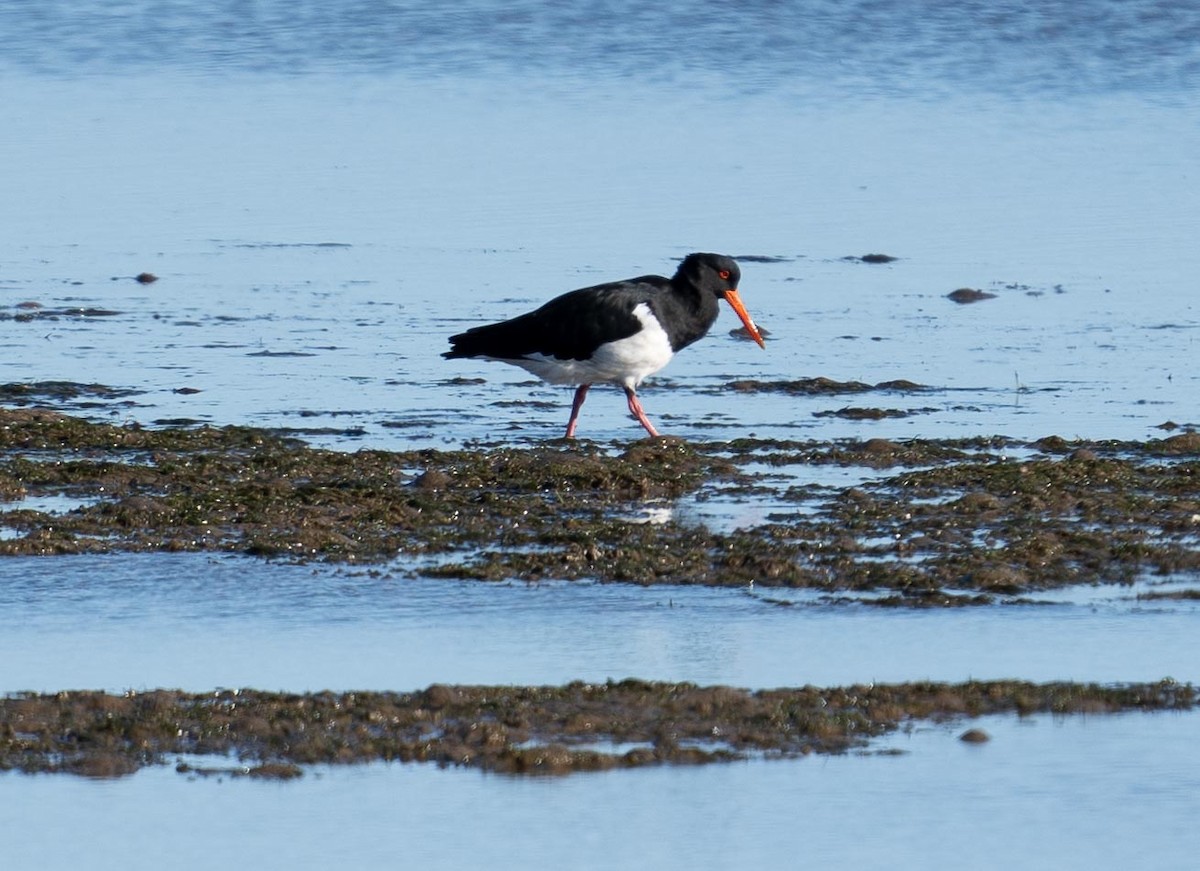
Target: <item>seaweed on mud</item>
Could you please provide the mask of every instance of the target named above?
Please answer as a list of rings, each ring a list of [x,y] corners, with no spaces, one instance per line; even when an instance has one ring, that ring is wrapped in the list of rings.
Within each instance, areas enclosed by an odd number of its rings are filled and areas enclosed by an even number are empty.
[[[888,409],[873,407],[854,407],[849,406],[839,409],[813,412],[813,416],[818,418],[831,417],[836,417],[849,420],[879,420],[893,418],[902,418],[925,413],[935,412],[939,409],[926,407],[911,409]]]
[[[116,388],[94,383],[87,384],[65,381],[40,381],[38,382],[13,382],[0,384],[0,402],[17,406],[28,406],[46,402],[84,404],[91,404],[96,402],[127,398],[131,396],[139,395],[142,391],[126,388]]]
[[[743,440],[688,444],[677,439],[643,440],[616,452],[588,442],[551,442],[531,448],[340,452],[314,448],[278,432],[242,427],[112,425],[36,409],[0,409],[0,556],[119,551],[230,551],[271,558],[391,563],[408,574],[485,580],[590,579],[600,581],[807,588],[878,604],[923,607],[1022,601],[1024,593],[1081,583],[1125,583],[1149,575],[1200,576],[1200,434],[1184,433],[1145,442],[1070,442],[1054,436],[1026,445],[1003,439],[819,441]],[[749,529],[716,530],[667,510],[662,522],[643,522],[644,506],[674,505],[684,499],[751,503],[766,498],[798,509],[774,511]],[[80,500],[75,509],[53,515],[21,506],[25,498],[57,495]],[[835,486],[820,484],[821,469],[836,466],[862,478]],[[810,483],[787,485],[790,470],[801,471]]]
[[[901,379],[884,382],[873,385],[857,381],[841,382],[822,376],[790,380],[765,381],[749,379],[735,380],[727,383],[721,389],[729,389],[740,392],[753,393],[781,393],[787,395],[836,395],[849,393],[853,394],[874,391],[909,393],[928,391],[930,387]]]
[[[427,762],[514,774],[552,775],[652,765],[717,763],[758,755],[774,758],[846,753],[915,720],[940,721],[992,714],[1098,714],[1122,711],[1193,710],[1197,701],[1194,687],[1167,679],[1157,683],[1108,685],[1006,681],[791,688],[753,691],[729,687],[631,680],[544,686],[432,686],[417,692],[276,693],[253,690],[221,690],[205,693],[159,690],[118,694],[78,691],[0,696],[0,769],[116,778],[185,754],[236,759],[238,766],[198,766],[180,760],[175,770],[187,775],[230,774],[289,779],[302,773],[302,766],[380,761]]]
[[[32,302],[27,304],[17,304],[15,312],[0,311],[0,321],[12,321],[20,323],[46,321],[56,321],[65,319],[107,317],[120,316],[121,312],[95,307],[74,307],[48,308]]]

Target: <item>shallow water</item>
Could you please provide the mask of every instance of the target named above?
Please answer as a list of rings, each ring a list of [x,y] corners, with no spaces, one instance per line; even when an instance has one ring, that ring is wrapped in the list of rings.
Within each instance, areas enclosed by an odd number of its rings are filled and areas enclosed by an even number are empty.
[[[1135,598],[1162,585],[1145,582],[1129,587],[1086,588],[1043,597],[1052,604],[984,608],[897,610],[864,605],[826,605],[817,596],[777,591],[574,583],[502,584],[402,579],[359,570],[252,562],[243,558],[185,554],[0,560],[0,656],[4,686],[10,690],[52,691],[63,688],[146,689],[165,686],[199,692],[219,686],[298,691],[329,689],[418,689],[433,683],[550,684],[635,677],[752,687],[845,685],[850,683],[1019,678],[1038,681],[1194,680],[1200,656],[1200,602]]]
[[[39,832],[48,818],[70,826],[74,837],[40,844],[32,837],[12,839],[5,852],[13,867],[157,868],[164,850],[181,870],[229,863],[317,869],[353,858],[357,867],[463,868],[485,865],[535,869],[661,867],[684,868],[785,867],[797,864],[862,868],[961,866],[984,869],[1192,868],[1195,861],[1196,768],[1178,763],[1193,752],[1197,715],[1125,715],[1095,718],[989,718],[971,722],[993,736],[988,744],[972,745],[956,740],[966,725],[949,724],[893,737],[886,744],[907,752],[899,756],[848,756],[585,775],[562,779],[517,779],[428,766],[373,765],[344,769],[322,767],[297,784],[186,778],[169,767],[143,771],[126,780],[96,782],[73,778],[0,776],[0,789],[19,787],[22,798],[8,812],[15,831]],[[127,838],[132,820],[140,834],[135,844]]]
[[[440,359],[447,335],[463,327],[516,314],[563,290],[620,276],[673,270],[673,259],[695,248],[789,258],[781,263],[745,262],[742,290],[752,314],[773,333],[766,351],[730,338],[731,316],[644,386],[645,404],[662,431],[690,438],[963,436],[1146,438],[1163,422],[1196,423],[1198,314],[1191,279],[1200,269],[1200,178],[1191,170],[1200,130],[1181,109],[1112,95],[1037,103],[949,97],[940,102],[790,103],[777,95],[715,98],[729,133],[696,142],[695,121],[709,112],[701,100],[648,86],[629,101],[598,88],[584,104],[515,97],[499,104],[476,83],[317,79],[216,82],[166,77],[120,78],[110,90],[85,80],[10,79],[4,88],[8,130],[0,160],[24,170],[6,179],[0,226],[11,247],[0,288],[9,307],[32,300],[51,312],[95,306],[117,314],[5,322],[0,381],[87,380],[145,391],[109,409],[114,416],[333,429],[319,440],[339,447],[455,445],[474,439],[537,440],[561,434],[570,395],[501,364]],[[930,387],[924,393],[788,398],[721,393],[730,379],[786,380],[817,376],[876,383],[902,378]],[[601,440],[638,438],[618,391],[603,388],[586,405],[580,434]],[[875,422],[813,417],[849,405],[914,411],[909,417]],[[998,298],[960,307],[944,297],[962,285],[993,290]],[[841,259],[875,250],[902,258],[882,267]],[[148,269],[161,279],[143,287],[129,278]]]
[[[343,449],[537,441],[561,433],[570,395],[503,366],[439,359],[450,332],[523,311],[561,290],[672,267],[691,249],[743,255],[742,298],[771,336],[766,352],[728,336],[730,316],[643,388],[643,402],[662,431],[691,439],[961,436],[1148,438],[1166,421],[1198,424],[1196,275],[1200,273],[1199,13],[1193,5],[1138,2],[943,4],[592,4],[585,19],[568,6],[480,1],[445,10],[418,4],[144,3],[99,6],[20,0],[0,7],[0,236],[0,382],[94,381],[140,394],[67,406],[117,421],[188,419],[320,430],[311,440]],[[370,867],[511,864],[526,867],[708,867],[837,862],[854,867],[1134,867],[1189,867],[1195,852],[1194,715],[992,722],[993,743],[969,748],[942,729],[899,740],[912,754],[616,773],[552,781],[521,781],[419,767],[325,770],[296,784],[191,782],[167,768],[115,782],[0,776],[16,826],[5,860],[14,867],[145,867],[167,850],[182,868],[222,861]],[[1196,603],[1136,601],[1132,589],[1075,590],[1065,604],[917,612],[806,602],[785,608],[761,592],[557,584],[471,585],[238,559],[158,555],[0,561],[0,691],[78,687],[412,688],[435,682],[539,683],[627,676],[755,686],[996,677],[1038,680],[1197,680]],[[816,376],[873,383],[908,378],[927,391],[799,398],[723,391],[731,379],[788,380]],[[640,437],[617,390],[594,390],[581,418],[581,435],[622,445]],[[908,410],[908,417],[863,422],[813,415],[852,405]],[[959,307],[945,295],[966,285],[998,297]],[[878,251],[901,259],[881,266],[843,259]],[[712,502],[679,509],[710,517]]]

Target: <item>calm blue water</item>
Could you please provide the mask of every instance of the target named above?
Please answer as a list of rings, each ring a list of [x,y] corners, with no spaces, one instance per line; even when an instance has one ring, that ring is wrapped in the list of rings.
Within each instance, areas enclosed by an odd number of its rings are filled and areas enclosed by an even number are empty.
[[[625,82],[633,89],[653,82],[681,86],[699,83],[717,90],[799,93],[820,96],[839,91],[857,96],[958,94],[973,88],[1017,97],[1131,92],[1176,97],[1200,84],[1200,11],[1194,3],[1051,0],[1033,5],[1012,0],[961,3],[811,0],[793,3],[751,0],[733,8],[722,2],[646,4],[625,0],[581,4],[471,0],[447,6],[422,2],[210,2],[135,2],[99,5],[59,0],[12,0],[0,12],[0,54],[8,67],[51,75],[184,72],[235,75],[369,74],[492,81],[500,94],[520,85],[556,90],[563,82]]]
[[[27,833],[7,846],[10,867],[161,868],[162,855],[147,858],[143,850],[168,850],[172,867],[250,866],[316,868],[352,861],[356,867],[446,869],[489,867],[547,869],[842,867],[861,869],[964,867],[983,869],[1189,869],[1194,867],[1196,768],[1179,762],[1193,752],[1196,717],[1128,715],[1111,718],[990,719],[980,723],[994,738],[984,746],[958,742],[962,723],[930,728],[886,742],[907,753],[890,757],[853,756],[669,770],[642,770],[564,779],[518,779],[484,776],[472,771],[380,766],[319,770],[298,784],[187,780],[170,769],[147,771],[116,783],[45,777],[16,781],[0,775],[0,787],[20,796],[7,813],[13,830]],[[47,816],[74,834],[40,842],[30,835],[45,830]]]
[[[1195,680],[1200,654],[1200,603],[1137,600],[1139,594],[1163,588],[1159,578],[1128,587],[1067,590],[1045,596],[1049,604],[991,609],[897,610],[856,605],[819,606],[815,596],[797,595],[794,608],[777,605],[784,592],[561,582],[496,584],[417,580],[353,568],[259,563],[239,557],[194,554],[71,556],[58,560],[15,558],[0,560],[0,684],[6,691],[99,688],[114,692],[169,687],[201,692],[219,686],[309,691],[382,688],[407,691],[437,683],[536,685],[640,677],[714,685],[765,687],[940,680],[1003,679],[1100,681]]]
[[[1200,274],[1200,5],[1188,2],[912,3],[360,3],[13,2],[0,6],[0,381],[91,380],[141,392],[85,412],[108,419],[191,419],[338,430],[313,439],[341,448],[459,445],[482,439],[528,443],[561,433],[570,396],[506,367],[438,358],[449,332],[516,313],[573,286],[662,271],[691,249],[780,258],[744,261],[743,299],[772,336],[767,352],[727,337],[731,317],[644,387],[642,401],[662,431],[690,438],[967,436],[1149,438],[1161,422],[1200,423],[1196,275]],[[20,811],[13,867],[158,866],[166,849],[183,869],[248,858],[299,866],[392,867],[411,852],[425,868],[517,863],[525,867],[738,867],[835,863],[857,867],[1190,867],[1196,851],[1195,716],[995,723],[993,744],[965,749],[946,731],[913,740],[910,757],[819,760],[529,782],[404,767],[325,772],[296,784],[192,783],[165,769],[115,783],[0,776],[0,789]],[[1198,615],[1188,603],[1145,607],[1108,592],[1047,608],[919,614],[765,605],[744,591],[672,591],[576,586],[431,585],[244,561],[150,557],[5,563],[0,569],[0,689],[241,685],[286,689],[406,688],[435,681],[535,682],[624,675],[757,685],[969,677],[1193,681]],[[876,382],[905,377],[934,389],[919,395],[784,399],[721,393],[730,378],[788,379],[816,376]],[[583,412],[581,435],[620,445],[641,436],[618,391],[598,389]],[[861,423],[813,416],[857,403],[914,410],[909,418]],[[997,299],[960,308],[944,297],[963,285],[993,291]],[[64,822],[98,853],[84,855],[58,837]],[[878,251],[901,258],[881,268],[843,259]],[[53,317],[11,319],[29,301]]]

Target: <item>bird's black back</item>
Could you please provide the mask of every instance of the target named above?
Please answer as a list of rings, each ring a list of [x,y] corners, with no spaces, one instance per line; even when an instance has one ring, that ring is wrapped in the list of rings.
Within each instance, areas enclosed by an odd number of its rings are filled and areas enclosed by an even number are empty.
[[[643,326],[633,310],[644,303],[667,334],[674,352],[704,336],[718,316],[717,297],[724,293],[728,279],[718,279],[721,271],[731,274],[736,287],[737,265],[731,258],[708,254],[693,254],[686,257],[673,278],[649,275],[571,291],[555,298],[535,310],[506,321],[475,327],[449,338],[453,348],[442,355],[447,358],[482,357],[513,360],[536,354],[564,360],[588,360],[600,345],[635,335]]]

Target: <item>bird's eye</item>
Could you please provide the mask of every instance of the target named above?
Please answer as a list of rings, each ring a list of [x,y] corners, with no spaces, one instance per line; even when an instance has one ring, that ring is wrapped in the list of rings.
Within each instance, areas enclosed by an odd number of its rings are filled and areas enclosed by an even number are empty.
[[[717,273],[722,280],[728,280],[731,274],[729,270],[721,270]]]

